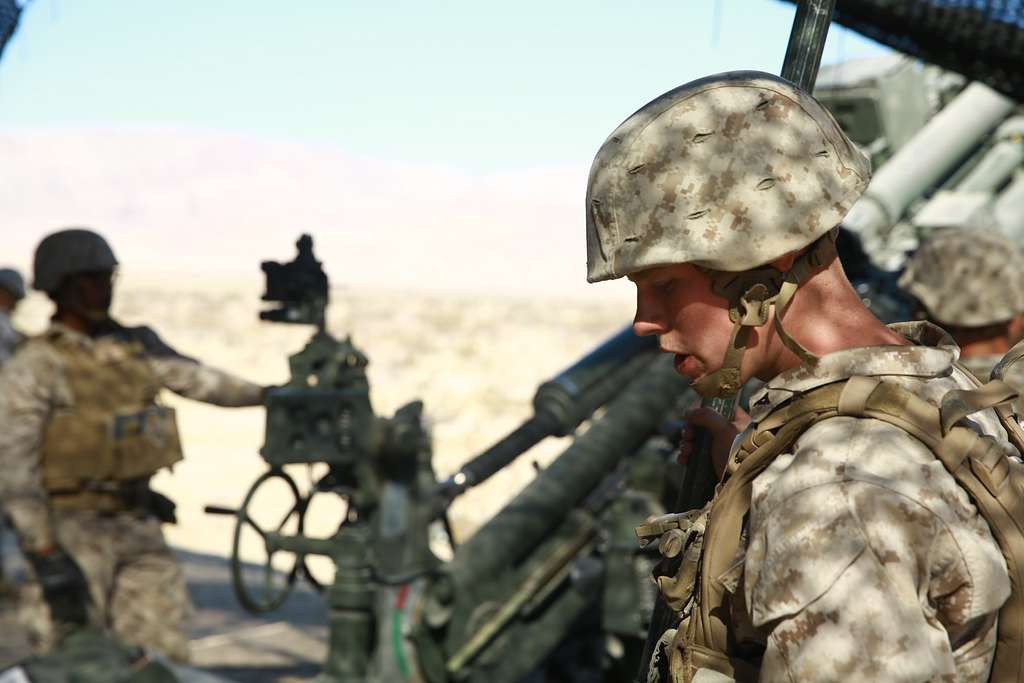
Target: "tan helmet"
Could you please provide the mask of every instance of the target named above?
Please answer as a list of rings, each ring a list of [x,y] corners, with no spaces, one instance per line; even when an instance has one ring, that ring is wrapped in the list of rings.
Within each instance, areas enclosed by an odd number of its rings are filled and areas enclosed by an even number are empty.
[[[761,72],[741,71],[713,75],[681,86],[648,103],[619,126],[599,149],[590,173],[587,195],[588,280],[594,282],[617,278],[656,266],[689,263],[712,271],[716,290],[729,300],[735,331],[721,369],[698,382],[696,388],[704,395],[727,395],[739,389],[739,369],[749,329],[767,323],[769,307],[777,306],[776,327],[786,345],[807,361],[814,358],[785,334],[779,322],[800,279],[828,260],[833,241],[818,239],[830,234],[868,185],[871,163],[848,139],[829,112],[811,96],[782,78]],[[813,244],[788,273],[758,267]]]
[[[910,260],[899,282],[900,286],[919,300],[932,320],[942,324],[960,327],[979,327],[1005,322],[1024,312],[1024,252],[1013,242],[1000,235],[982,232],[950,229],[938,232],[925,241]]]
[[[742,71],[719,74],[685,84],[648,103],[622,123],[602,145],[591,168],[587,196],[588,280],[592,282],[616,278],[655,266],[690,262],[710,269],[735,272],[754,268],[806,246],[838,224],[864,190],[870,177],[870,162],[848,139],[829,112],[817,101],[786,80],[766,73]]]
[[[33,274],[33,287],[38,290],[53,294],[65,278],[71,275],[93,271],[112,270],[119,264],[110,246],[102,236],[92,230],[81,228],[69,228],[52,233],[44,238],[37,247],[35,252]]]

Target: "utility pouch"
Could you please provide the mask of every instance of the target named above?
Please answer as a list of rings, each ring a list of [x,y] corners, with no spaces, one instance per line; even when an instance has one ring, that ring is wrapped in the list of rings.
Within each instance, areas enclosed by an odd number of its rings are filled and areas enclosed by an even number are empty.
[[[653,519],[635,529],[642,549],[657,539],[659,552],[662,558],[653,569],[653,578],[670,608],[685,617],[692,601],[709,508],[665,515]]]
[[[183,458],[174,409],[154,405],[137,412],[109,413],[84,406],[76,409],[59,411],[52,416],[44,437],[42,465],[44,484],[49,491],[79,488],[83,482],[134,480],[150,476],[163,467],[170,466]]]
[[[149,476],[164,467],[171,466],[182,459],[182,451],[174,409],[154,404],[139,412],[114,415],[110,429],[115,455],[115,469],[111,476],[118,480],[126,480]]]

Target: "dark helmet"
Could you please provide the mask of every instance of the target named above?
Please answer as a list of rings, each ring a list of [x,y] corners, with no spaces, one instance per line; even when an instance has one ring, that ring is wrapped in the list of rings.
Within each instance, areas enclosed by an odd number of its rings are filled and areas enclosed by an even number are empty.
[[[16,301],[22,299],[26,294],[24,281],[20,273],[16,270],[9,268],[0,268],[0,289],[4,289],[12,294]]]
[[[96,232],[82,228],[72,228],[55,232],[45,237],[36,248],[34,260],[33,288],[52,294],[68,276],[89,272],[112,270],[119,264],[107,241]]]

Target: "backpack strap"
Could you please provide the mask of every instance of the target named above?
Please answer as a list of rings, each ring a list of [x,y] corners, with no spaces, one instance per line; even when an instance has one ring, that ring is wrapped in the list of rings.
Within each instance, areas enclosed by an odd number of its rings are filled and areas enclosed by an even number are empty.
[[[1024,444],[1024,431],[1008,412],[1007,402],[1017,394],[1001,382],[950,392],[938,407],[900,386],[876,377],[857,376],[800,394],[765,418],[744,437],[730,464],[731,475],[720,486],[712,503],[704,545],[695,605],[684,634],[682,648],[695,645],[695,651],[709,650],[729,656],[728,610],[723,608],[727,590],[716,580],[726,572],[738,548],[742,526],[750,508],[752,482],[777,456],[791,448],[800,436],[815,423],[837,416],[877,419],[902,429],[932,450],[954,478],[968,492],[1004,554],[1013,591],[999,613],[998,642],[990,681],[1024,681],[1024,464],[1011,461],[1005,445],[960,423],[963,417],[987,408],[995,408],[1014,446],[1020,450]]]

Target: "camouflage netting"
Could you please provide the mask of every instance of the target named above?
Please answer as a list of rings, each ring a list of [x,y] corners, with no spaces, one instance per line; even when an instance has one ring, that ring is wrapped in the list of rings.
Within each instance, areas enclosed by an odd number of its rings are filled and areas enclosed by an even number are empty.
[[[922,60],[962,74],[970,79],[981,81],[1017,100],[1024,100],[1024,0],[837,0],[835,16],[836,22],[889,47]]]
[[[21,9],[15,0],[0,0],[0,56],[2,56],[3,50],[7,43],[13,35],[16,29]]]

